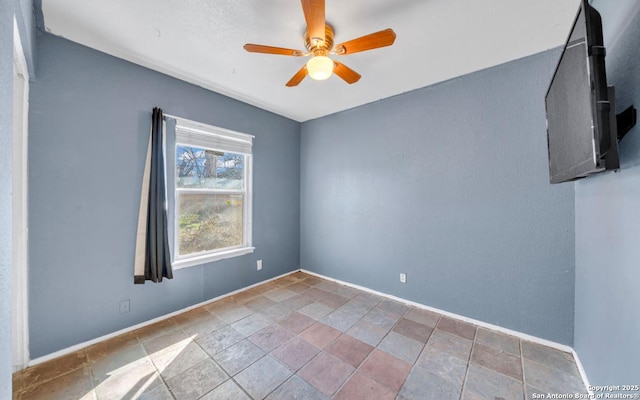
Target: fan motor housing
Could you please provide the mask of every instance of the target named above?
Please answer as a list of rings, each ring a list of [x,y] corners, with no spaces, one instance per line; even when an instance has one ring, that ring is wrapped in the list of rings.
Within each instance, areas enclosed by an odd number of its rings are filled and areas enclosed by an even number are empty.
[[[329,25],[325,23],[325,38],[324,42],[320,41],[314,41],[312,44],[312,40],[309,35],[308,29],[306,29],[304,35],[305,45],[308,51],[314,55],[326,55],[330,52],[333,47],[334,41],[334,33],[333,28]]]

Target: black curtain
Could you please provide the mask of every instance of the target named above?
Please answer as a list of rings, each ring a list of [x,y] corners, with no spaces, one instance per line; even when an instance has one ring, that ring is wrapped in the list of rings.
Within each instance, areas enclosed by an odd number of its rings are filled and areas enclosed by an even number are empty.
[[[149,176],[143,179],[149,179],[148,204],[146,227],[146,236],[144,270],[144,276],[136,275],[134,280],[136,284],[146,281],[161,282],[163,278],[173,279],[168,236],[168,224],[167,211],[164,148],[163,115],[161,108],[153,108],[152,120]]]

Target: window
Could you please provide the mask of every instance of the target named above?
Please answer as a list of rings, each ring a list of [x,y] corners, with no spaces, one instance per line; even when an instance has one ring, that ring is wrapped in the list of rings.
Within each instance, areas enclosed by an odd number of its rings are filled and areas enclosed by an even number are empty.
[[[176,129],[175,175],[175,186],[174,265],[178,268],[195,265],[241,255],[252,252],[251,241],[251,208],[252,136],[177,118]]]

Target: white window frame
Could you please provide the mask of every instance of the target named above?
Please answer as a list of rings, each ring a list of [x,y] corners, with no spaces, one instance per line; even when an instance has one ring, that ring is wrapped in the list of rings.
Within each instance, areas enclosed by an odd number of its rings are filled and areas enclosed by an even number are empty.
[[[175,117],[170,117],[176,119],[176,138],[173,152],[176,157],[178,145],[194,146],[217,151],[237,153],[245,156],[244,174],[244,190],[228,190],[186,189],[178,188],[178,180],[176,174],[176,161],[171,168],[174,177],[174,233],[173,246],[175,255],[173,264],[174,270],[208,263],[252,253],[255,249],[252,245],[252,178],[253,174],[252,167],[252,144],[254,136],[210,125]],[[178,193],[197,193],[238,194],[243,194],[243,243],[237,246],[185,255],[178,255],[179,243],[179,208]]]

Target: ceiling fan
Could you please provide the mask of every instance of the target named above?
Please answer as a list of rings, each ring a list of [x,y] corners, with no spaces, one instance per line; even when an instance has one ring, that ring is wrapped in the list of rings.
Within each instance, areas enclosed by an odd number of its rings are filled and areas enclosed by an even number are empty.
[[[343,64],[328,57],[330,55],[346,55],[391,45],[395,42],[396,34],[392,29],[387,29],[373,33],[333,46],[334,30],[325,21],[325,0],[301,0],[307,26],[304,37],[307,52],[285,48],[254,44],[245,44],[244,49],[249,52],[293,56],[313,56],[286,84],[287,88],[296,86],[308,75],[315,80],[322,80],[327,79],[334,73],[349,84],[353,84],[359,80],[361,75]]]

